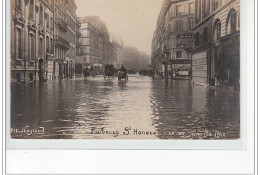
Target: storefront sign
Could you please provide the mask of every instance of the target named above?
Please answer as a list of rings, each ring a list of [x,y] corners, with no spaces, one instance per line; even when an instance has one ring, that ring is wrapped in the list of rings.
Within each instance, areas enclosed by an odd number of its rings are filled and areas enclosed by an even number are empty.
[[[196,82],[206,83],[207,81],[207,52],[203,52],[196,54],[192,55],[192,80]]]
[[[171,67],[173,67],[173,69],[191,69],[191,65],[189,64],[175,64]]]

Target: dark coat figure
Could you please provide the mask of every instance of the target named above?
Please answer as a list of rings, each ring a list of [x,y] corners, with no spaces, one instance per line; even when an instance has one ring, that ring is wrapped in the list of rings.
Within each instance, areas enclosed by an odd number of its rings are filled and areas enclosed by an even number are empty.
[[[86,66],[83,71],[84,77],[84,78],[88,78],[86,77],[90,76],[90,73],[88,68]]]

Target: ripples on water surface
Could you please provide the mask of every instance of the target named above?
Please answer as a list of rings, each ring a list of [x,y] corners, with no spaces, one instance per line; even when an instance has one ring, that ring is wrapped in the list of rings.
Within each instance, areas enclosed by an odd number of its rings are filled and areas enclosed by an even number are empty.
[[[239,138],[240,122],[239,92],[234,92],[223,89],[213,89],[200,86],[192,86],[189,81],[174,80],[166,82],[159,78],[144,77],[135,75],[129,77],[129,82],[120,82],[116,79],[90,78],[88,80],[78,79],[72,79],[58,80],[51,82],[25,84],[11,84],[11,128],[21,128],[28,126],[33,129],[41,127],[44,127],[44,133],[34,134],[30,136],[16,133],[11,136],[14,138],[34,138],[51,139],[55,138],[74,139],[108,138],[109,139],[117,138],[122,139],[189,139],[235,139]],[[142,136],[133,134],[126,136],[121,134],[125,127],[129,127],[142,131],[155,131],[159,134]],[[118,136],[110,135],[90,134],[92,128],[105,128],[105,130],[121,132]],[[217,137],[206,133],[224,133],[225,137]]]

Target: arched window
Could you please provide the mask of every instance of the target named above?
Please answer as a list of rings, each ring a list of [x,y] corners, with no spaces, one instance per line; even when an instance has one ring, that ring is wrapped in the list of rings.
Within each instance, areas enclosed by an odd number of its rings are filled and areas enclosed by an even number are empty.
[[[221,36],[221,22],[218,18],[215,22],[214,27],[214,40],[218,40]]]
[[[237,28],[237,14],[236,10],[232,9],[231,9],[227,17],[226,33],[226,34],[230,34],[235,32]]]
[[[30,0],[29,12],[29,16],[30,18],[34,19],[34,0]]]

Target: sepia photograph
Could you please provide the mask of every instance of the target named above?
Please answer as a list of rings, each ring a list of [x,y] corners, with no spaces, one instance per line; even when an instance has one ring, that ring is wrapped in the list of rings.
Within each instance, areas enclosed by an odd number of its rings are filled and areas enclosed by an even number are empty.
[[[237,140],[241,138],[240,77],[240,60],[246,58],[240,58],[240,0],[10,0],[10,58],[6,58],[10,63],[10,139],[111,139],[188,140]]]

